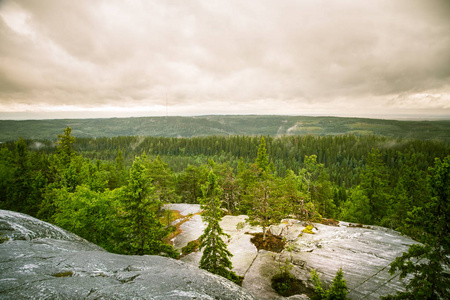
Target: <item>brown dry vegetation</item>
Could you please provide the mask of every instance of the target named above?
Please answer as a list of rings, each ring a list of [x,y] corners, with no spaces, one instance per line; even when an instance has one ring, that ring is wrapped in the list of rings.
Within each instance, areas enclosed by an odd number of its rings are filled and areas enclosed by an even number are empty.
[[[267,239],[263,240],[263,234],[261,233],[252,233],[253,237],[251,241],[256,247],[259,250],[263,249],[269,251],[276,252],[280,253],[284,248],[286,243],[287,242],[283,241],[281,237],[275,236],[269,233],[266,234],[266,238]]]

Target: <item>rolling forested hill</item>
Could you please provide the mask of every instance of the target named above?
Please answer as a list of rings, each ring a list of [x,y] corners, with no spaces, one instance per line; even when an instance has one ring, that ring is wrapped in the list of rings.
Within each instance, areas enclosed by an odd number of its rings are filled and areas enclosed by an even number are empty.
[[[348,134],[365,135],[379,135],[398,138],[406,138],[426,140],[437,140],[450,142],[450,121],[404,121],[356,118],[322,117],[245,115],[247,116],[208,116],[186,117],[150,117],[128,118],[91,119],[26,120],[22,121],[0,120],[0,142],[13,141],[21,137],[25,139],[40,139],[55,140],[65,127],[71,127],[73,136],[78,137],[150,136],[165,137],[192,137],[218,135],[266,135],[270,136],[291,135],[315,135],[319,136]]]

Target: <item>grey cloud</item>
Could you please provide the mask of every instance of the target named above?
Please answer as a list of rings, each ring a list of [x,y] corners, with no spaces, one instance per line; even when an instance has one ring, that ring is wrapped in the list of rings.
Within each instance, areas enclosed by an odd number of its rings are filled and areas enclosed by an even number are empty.
[[[106,105],[165,105],[165,93],[169,94],[170,105],[190,106],[193,112],[197,106],[236,107],[270,102],[322,108],[324,104],[342,99],[352,105],[376,97],[385,97],[383,101],[403,106],[410,95],[424,93],[449,94],[450,64],[450,5],[445,0],[359,1],[178,1],[111,1],[23,0],[17,2],[15,9],[27,15],[26,24],[35,36],[19,33],[0,16],[0,104],[17,102],[67,104],[91,107]],[[0,5],[0,15],[10,13],[14,1],[4,0]]]

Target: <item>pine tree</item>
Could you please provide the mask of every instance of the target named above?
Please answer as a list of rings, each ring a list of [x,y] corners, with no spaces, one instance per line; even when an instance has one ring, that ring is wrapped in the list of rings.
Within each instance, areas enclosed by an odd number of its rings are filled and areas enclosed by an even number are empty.
[[[110,187],[113,189],[119,187],[120,187],[126,184],[127,176],[127,174],[123,155],[122,151],[119,149],[116,156],[114,163],[114,168],[111,173],[110,180]]]
[[[276,177],[273,173],[272,167],[269,162],[264,138],[261,138],[261,142],[258,150],[256,162],[250,166],[247,183],[247,193],[244,197],[251,208],[247,212],[249,223],[253,225],[260,225],[263,230],[263,241],[266,237],[266,229],[272,224],[277,223],[282,219],[284,211],[284,202],[285,198],[281,196],[279,189],[282,186],[276,182]]]
[[[343,271],[341,267],[337,272],[335,277],[334,278],[331,286],[327,292],[327,299],[332,300],[342,300],[346,299],[346,295],[348,294],[346,282],[344,278],[343,277]]]
[[[23,212],[27,212],[27,198],[30,192],[30,168],[28,151],[28,147],[25,141],[21,138],[16,142],[15,155],[15,166],[13,176],[13,182],[10,187],[11,193],[9,201],[10,205],[9,209]]]
[[[324,165],[317,162],[317,155],[311,155],[309,156],[305,156],[304,162],[305,166],[300,172],[299,176],[304,186],[303,190],[306,190],[307,202],[312,202],[316,208],[318,208],[320,214],[332,217],[335,210],[335,206],[332,199],[333,195],[333,189]]]
[[[207,180],[207,170],[204,165],[199,167],[192,165],[188,165],[186,169],[182,173],[178,175],[177,182],[177,189],[181,197],[183,203],[198,203],[198,198],[201,197],[201,187]]]
[[[136,157],[130,170],[130,175],[129,182],[125,189],[124,197],[123,201],[125,213],[124,219],[125,221],[125,231],[127,240],[123,242],[123,249],[130,254],[136,254],[140,255],[149,254],[162,254],[177,258],[178,254],[171,245],[165,244],[162,240],[168,233],[163,227],[160,221],[156,218],[155,213],[157,209],[155,188],[148,177],[144,159]]]
[[[70,161],[71,157],[75,154],[75,150],[73,148],[73,143],[75,143],[76,139],[71,135],[72,131],[71,127],[67,127],[63,132],[65,132],[61,135],[58,135],[58,141],[56,142],[57,148],[58,156],[62,164],[67,166]]]
[[[253,225],[260,225],[263,230],[263,239],[265,241],[267,229],[270,225],[278,223],[284,216],[285,207],[284,206],[285,198],[279,196],[281,193],[276,189],[281,186],[281,184],[277,185],[274,176],[267,175],[262,178],[260,178],[249,187],[249,194],[246,195],[253,207],[247,212],[249,223]]]
[[[311,298],[314,300],[345,300],[348,293],[346,282],[343,276],[343,271],[341,267],[337,272],[333,280],[332,284],[328,290],[323,290],[322,284],[318,275],[314,269],[311,270],[311,274],[314,285],[315,295]]]
[[[219,224],[222,218],[222,212],[220,208],[220,200],[221,190],[218,185],[217,178],[213,171],[210,171],[208,178],[208,182],[202,186],[203,197],[200,200],[202,210],[203,208],[202,220],[208,224],[204,232],[200,238],[200,249],[204,249],[202,257],[200,261],[200,268],[204,269],[210,272],[221,276],[237,283],[239,282],[239,277],[232,271],[232,264],[229,258],[233,255],[227,250],[227,247],[221,236],[229,237],[223,231]]]
[[[388,183],[387,170],[382,158],[380,151],[377,149],[372,149],[367,158],[367,164],[361,175],[361,186],[364,190],[369,202],[371,219],[371,223],[379,224],[388,206],[388,196],[387,191]]]
[[[400,278],[404,278],[408,275],[413,275],[413,277],[406,286],[407,291],[398,293],[393,296],[389,295],[383,299],[450,299],[450,278],[448,271],[450,268],[450,201],[450,156],[448,156],[442,161],[436,157],[434,168],[429,168],[430,173],[427,178],[429,191],[431,195],[430,199],[421,207],[415,207],[411,214],[409,212],[409,223],[421,231],[421,235],[416,238],[423,244],[414,244],[409,247],[408,251],[398,258],[391,264],[390,273],[393,274],[398,270],[400,271]]]
[[[267,153],[266,145],[264,137],[262,137],[261,140],[258,150],[257,155],[256,164],[260,172],[269,172],[269,159]]]
[[[173,172],[165,162],[158,155],[155,159],[150,162],[149,167],[149,176],[152,180],[152,182],[155,186],[159,199],[160,206],[166,203],[172,203],[177,202],[177,198],[175,192],[175,185]]]
[[[228,165],[230,164],[227,163],[223,164],[215,164],[214,168],[214,172],[218,175],[218,181],[220,186],[222,187],[223,191],[221,199],[225,204],[227,209],[230,214],[234,214],[235,210],[239,203],[239,186],[235,177],[233,173],[233,168]]]

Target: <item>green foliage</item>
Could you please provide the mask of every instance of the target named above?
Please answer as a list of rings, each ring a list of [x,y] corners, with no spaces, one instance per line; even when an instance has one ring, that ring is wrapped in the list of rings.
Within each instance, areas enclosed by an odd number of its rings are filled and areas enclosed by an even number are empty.
[[[148,164],[148,175],[156,189],[155,192],[157,193],[160,204],[167,203],[171,203],[178,202],[178,198],[175,192],[175,176],[173,172],[163,160],[158,156]]]
[[[190,137],[203,136],[232,135],[250,136],[261,135],[270,136],[287,135],[336,136],[344,134],[390,136],[397,138],[401,138],[450,141],[450,121],[404,121],[356,118],[320,117],[292,116],[249,116],[228,116],[162,117],[121,118],[101,119],[85,119],[69,120],[65,119],[47,120],[26,120],[22,121],[0,120],[0,142],[16,140],[21,136],[27,139],[53,139],[59,132],[69,124],[73,128],[77,138],[91,137],[96,138],[133,135],[138,136]]]
[[[262,137],[261,140],[257,153],[257,157],[255,162],[260,172],[263,172],[267,173],[270,171],[269,168],[269,159],[267,153],[266,145],[264,137]]]
[[[439,231],[431,231],[423,227],[426,222],[408,222],[421,214],[432,221],[435,217],[427,212],[434,209],[437,190],[446,191],[435,184],[443,180],[437,178],[435,168],[429,169],[436,157],[442,159],[450,152],[450,148],[446,143],[433,141],[401,140],[378,136],[341,135],[337,136],[283,136],[275,138],[268,136],[213,136],[189,138],[172,138],[133,136],[120,136],[112,138],[82,138],[80,128],[72,130],[73,124],[58,136],[57,147],[50,141],[23,140],[0,144],[0,207],[27,213],[58,224],[112,251],[123,253],[172,253],[172,248],[160,242],[169,229],[158,223],[161,205],[167,202],[197,203],[203,195],[202,187],[208,182],[208,173],[212,168],[219,188],[219,203],[232,214],[248,214],[252,223],[266,227],[286,216],[314,222],[320,221],[322,216],[340,218],[347,221],[388,226],[418,239],[439,236]],[[301,121],[308,127],[326,128],[320,118]],[[138,171],[133,167],[135,155],[150,153],[155,159],[142,155],[137,163],[143,167]],[[357,131],[363,122],[348,119],[346,125]],[[138,232],[150,232],[154,234],[145,241]],[[296,124],[294,119],[286,119],[286,126],[292,127]],[[270,124],[278,122],[276,118],[266,118]],[[433,180],[426,181],[427,175],[433,176]],[[253,126],[250,121],[245,126]]]
[[[333,300],[337,300],[346,299],[346,297],[348,293],[346,282],[344,278],[343,277],[343,272],[341,267],[336,274],[335,278],[333,280],[332,284],[330,288],[326,293],[327,297],[326,299]]]
[[[295,276],[292,275],[290,271],[292,269],[292,265],[287,258],[285,262],[283,265],[280,265],[280,269],[278,273],[274,275],[271,279],[271,285],[273,289],[283,296],[290,296],[290,293],[289,293],[292,288],[293,284],[295,280]]]
[[[202,194],[201,187],[207,180],[208,168],[204,165],[199,167],[192,165],[188,165],[186,169],[178,175],[177,180],[177,191],[181,198],[182,203],[198,203],[198,199]]]
[[[311,277],[314,284],[314,290],[316,294],[313,298],[312,300],[320,300],[324,299],[325,295],[325,292],[322,286],[322,284],[318,275],[314,269],[312,269],[311,272]]]
[[[236,283],[239,283],[240,279],[232,270],[232,264],[229,258],[233,255],[227,250],[227,247],[221,236],[227,237],[228,235],[224,233],[219,223],[222,218],[222,212],[220,208],[220,195],[222,191],[218,185],[217,178],[213,171],[210,171],[208,178],[208,182],[202,186],[202,192],[203,196],[200,200],[201,206],[203,210],[202,217],[203,221],[207,223],[207,227],[205,228],[204,232],[200,238],[200,249],[203,249],[203,254],[200,261],[200,268],[204,269],[212,273],[219,275]]]
[[[434,167],[430,168],[427,179],[430,196],[423,207],[415,207],[412,212],[408,214],[408,223],[415,225],[420,230],[421,234],[416,238],[423,244],[415,244],[410,246],[407,252],[404,253],[391,264],[390,272],[394,274],[397,270],[400,271],[400,278],[404,278],[410,274],[413,276],[408,283],[406,292],[398,293],[394,296],[388,296],[384,299],[450,299],[450,278],[447,273],[450,267],[450,230],[449,226],[450,218],[450,156],[448,156],[442,161],[436,158]]]
[[[337,272],[333,280],[332,284],[328,290],[323,290],[322,284],[318,275],[314,269],[311,270],[311,274],[312,280],[314,284],[315,296],[311,300],[343,300],[348,298],[346,298],[348,291],[345,279],[343,277],[343,271],[341,267]]]
[[[109,180],[109,187],[112,189],[124,186],[126,184],[127,178],[127,173],[123,155],[123,152],[119,149],[117,152],[117,154],[115,159],[114,164]]]
[[[61,161],[62,164],[67,164],[75,153],[74,148],[73,150],[73,145],[75,142],[75,138],[71,135],[72,131],[71,127],[66,127],[68,128],[64,129],[64,134],[60,135],[58,135],[58,141],[56,142],[57,148],[57,152]]]
[[[364,193],[368,199],[370,220],[369,224],[379,223],[383,217],[385,211],[388,204],[388,194],[387,190],[388,186],[388,180],[386,167],[382,159],[380,151],[377,149],[372,149],[367,158],[367,164],[361,175],[362,178],[361,187],[364,191]]]
[[[364,224],[371,224],[372,221],[369,200],[364,191],[359,185],[349,190],[348,195],[348,200],[342,204],[340,219],[350,222],[354,222]]]
[[[238,208],[241,198],[241,190],[238,182],[233,172],[233,168],[227,162],[220,164],[215,164],[213,169],[218,178],[218,183],[222,190],[221,200],[230,214],[234,214]]]
[[[245,179],[247,188],[244,197],[247,204],[251,209],[247,210],[248,222],[253,225],[260,225],[263,229],[263,240],[265,240],[266,234],[266,229],[272,224],[277,223],[284,217],[285,209],[285,204],[286,198],[282,197],[280,189],[282,186],[272,172],[266,152],[266,145],[263,137],[258,150],[258,154],[255,162],[247,171],[243,171],[246,175]]]
[[[326,172],[324,164],[318,163],[316,155],[305,156],[304,165],[305,163],[305,168],[301,169],[299,173],[299,177],[303,186],[303,190],[306,190],[306,202],[312,202],[317,209],[318,207],[318,212],[323,215],[329,217],[333,216],[335,209],[332,197],[333,190],[331,182],[330,182],[328,173]]]
[[[197,251],[200,245],[200,244],[199,240],[194,240],[189,242],[187,242],[189,243],[185,246],[181,248],[181,252],[182,256],[185,256],[193,252]]]
[[[113,191],[107,190],[103,192],[92,191],[87,185],[81,185],[77,187],[75,192],[70,192],[65,188],[55,190],[54,199],[56,206],[56,212],[52,218],[53,223],[86,239],[104,248],[109,251],[115,252],[119,251],[119,246],[117,240],[120,233],[120,225],[117,218],[119,207],[117,200],[122,191],[118,189]]]
[[[0,234],[0,244],[4,243],[5,242],[9,241],[9,238],[7,237],[2,237],[4,236]]]
[[[266,236],[266,229],[272,224],[278,223],[283,217],[284,206],[282,201],[285,199],[277,197],[275,190],[277,187],[274,180],[268,177],[258,180],[250,186],[247,197],[252,209],[247,211],[248,217],[248,222],[253,225],[260,225],[263,229],[263,241]]]
[[[165,255],[173,257],[178,257],[178,253],[171,245],[165,244],[162,240],[168,233],[155,214],[158,204],[157,195],[155,192],[155,188],[151,183],[150,179],[147,174],[146,163],[146,156],[136,158],[130,170],[129,182],[124,191],[123,202],[124,215],[123,217],[124,223],[123,228],[126,238],[120,246],[126,253],[142,255],[147,254]]]
[[[309,225],[305,227],[302,231],[303,233],[314,234],[314,232],[312,231],[314,227],[313,225]]]

